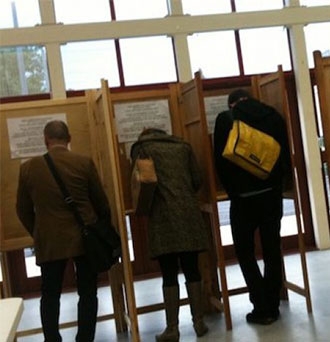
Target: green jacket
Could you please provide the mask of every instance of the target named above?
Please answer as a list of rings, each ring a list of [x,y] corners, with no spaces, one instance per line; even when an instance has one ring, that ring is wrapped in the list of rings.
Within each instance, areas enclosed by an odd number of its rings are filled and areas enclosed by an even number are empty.
[[[143,153],[151,157],[154,162],[158,180],[158,184],[156,189],[148,223],[148,234],[150,255],[153,259],[164,254],[191,251],[201,251],[207,249],[207,240],[206,227],[200,210],[197,192],[201,185],[201,178],[197,163],[194,154],[190,145],[177,137],[159,133],[154,133],[143,136],[132,146],[131,153],[133,163],[138,155]]]

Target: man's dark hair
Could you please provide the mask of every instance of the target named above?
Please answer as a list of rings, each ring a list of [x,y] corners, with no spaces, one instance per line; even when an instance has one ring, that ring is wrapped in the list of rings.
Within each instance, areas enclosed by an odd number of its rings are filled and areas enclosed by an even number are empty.
[[[228,107],[231,108],[233,104],[234,104],[240,100],[240,99],[245,98],[251,98],[251,96],[246,90],[242,89],[237,89],[229,94],[228,99]]]
[[[146,128],[140,133],[139,137],[141,137],[145,135],[152,134],[166,134],[166,131],[162,130],[162,129],[150,127],[151,128]]]
[[[63,121],[55,120],[53,121],[48,122],[44,128],[44,134],[47,138],[52,139],[67,141],[70,141],[70,135],[68,127]]]

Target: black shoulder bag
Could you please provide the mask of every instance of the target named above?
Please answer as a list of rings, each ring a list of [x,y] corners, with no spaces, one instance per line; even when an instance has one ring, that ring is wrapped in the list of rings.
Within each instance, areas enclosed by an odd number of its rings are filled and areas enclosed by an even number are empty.
[[[72,210],[81,230],[83,242],[89,264],[94,271],[98,273],[109,270],[112,266],[118,262],[121,255],[121,242],[120,237],[108,219],[98,219],[95,223],[88,225],[85,224],[79,212],[76,204],[68,191],[55,166],[53,161],[47,152],[44,157],[63,195],[65,201]]]

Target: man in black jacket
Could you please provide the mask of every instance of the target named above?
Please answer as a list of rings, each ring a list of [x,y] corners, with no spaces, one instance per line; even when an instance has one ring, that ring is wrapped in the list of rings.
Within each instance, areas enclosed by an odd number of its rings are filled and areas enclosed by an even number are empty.
[[[283,205],[282,192],[285,175],[291,171],[289,147],[285,122],[281,115],[273,108],[251,97],[246,91],[240,89],[231,93],[228,98],[229,111],[223,112],[217,115],[214,133],[214,155],[216,167],[219,178],[227,193],[231,202],[230,209],[230,215],[232,234],[237,257],[248,288],[253,310],[245,317],[249,323],[270,324],[277,320],[279,316],[280,292],[282,284],[282,266],[280,230],[283,211]],[[263,180],[253,175],[221,156],[233,123],[237,118],[249,125],[262,131],[273,137],[281,145],[281,153],[269,177]],[[255,254],[254,246],[255,232],[259,227],[259,232],[264,262],[264,273],[260,271]]]

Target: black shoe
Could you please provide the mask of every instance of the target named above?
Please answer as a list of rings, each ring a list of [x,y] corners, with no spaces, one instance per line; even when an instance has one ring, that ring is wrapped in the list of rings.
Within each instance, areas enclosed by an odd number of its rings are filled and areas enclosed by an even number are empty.
[[[248,323],[258,324],[263,325],[269,325],[276,321],[278,319],[278,315],[277,317],[275,316],[257,314],[252,312],[246,315],[246,319]]]

